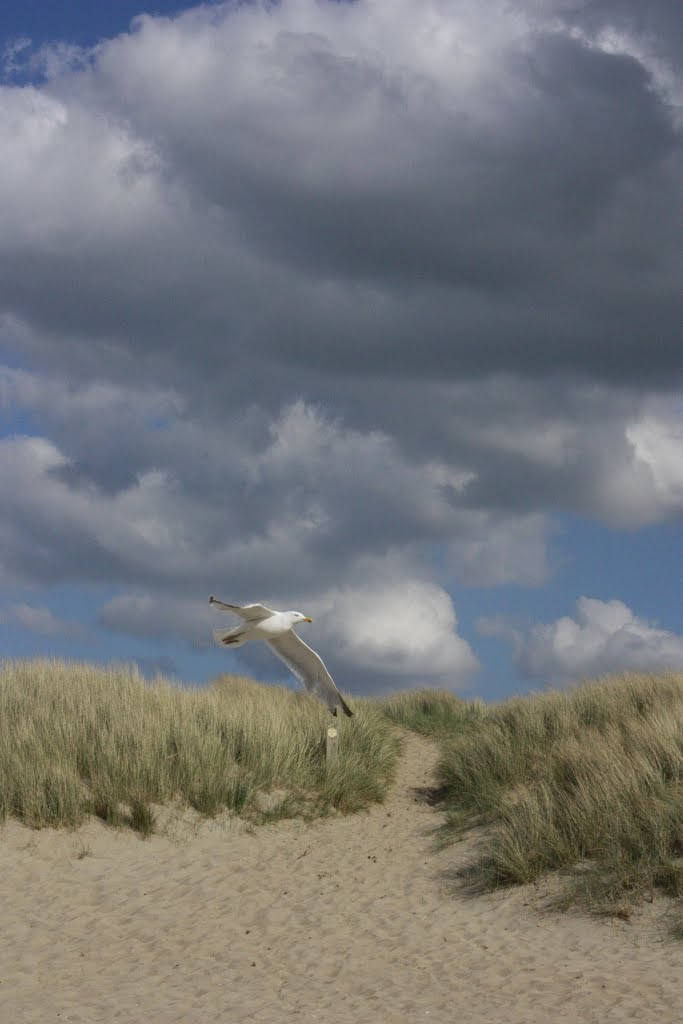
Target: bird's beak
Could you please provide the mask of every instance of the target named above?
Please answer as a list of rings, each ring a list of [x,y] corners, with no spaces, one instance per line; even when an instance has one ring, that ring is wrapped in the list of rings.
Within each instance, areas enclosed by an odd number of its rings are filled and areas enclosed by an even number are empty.
[[[311,623],[313,622],[312,618],[308,617],[305,617],[303,621],[305,621],[309,623]]]

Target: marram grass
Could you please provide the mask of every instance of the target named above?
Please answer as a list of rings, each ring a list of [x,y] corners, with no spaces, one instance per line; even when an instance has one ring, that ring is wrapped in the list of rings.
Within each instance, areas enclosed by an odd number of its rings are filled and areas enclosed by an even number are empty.
[[[548,871],[566,872],[571,880],[560,902],[567,906],[576,901],[599,913],[629,914],[629,907],[658,890],[680,899],[683,895],[683,675],[667,671],[659,674],[623,674],[584,683],[566,692],[551,691],[487,707],[475,727],[457,729],[444,740],[437,776],[449,815],[451,837],[458,838],[470,825],[485,825],[485,853],[467,873],[476,887],[486,888],[532,881]]]
[[[334,809],[349,813],[383,800],[397,763],[401,742],[373,701],[354,700],[354,718],[340,722],[340,755],[333,765],[326,764],[325,737],[331,718],[324,708],[305,694],[259,684],[240,677],[221,677],[211,688],[183,689],[160,680],[148,684],[132,667],[104,667],[52,660],[6,662],[0,669],[0,820],[14,815],[32,827],[77,826],[93,814],[114,825],[127,825],[146,835],[155,828],[154,805],[178,801],[210,817],[225,809],[271,820],[279,816],[321,816]],[[261,816],[259,796],[274,790],[282,797]]]
[[[243,677],[225,676],[206,689],[182,689],[161,680],[149,684],[132,668],[38,660],[6,663],[0,669],[0,820],[14,815],[31,826],[78,826],[90,815],[149,834],[155,827],[155,805],[179,801],[210,817],[225,809],[267,822],[299,814],[312,819],[334,810],[354,812],[384,799],[401,751],[400,725],[436,739],[442,745],[436,780],[448,820],[443,839],[458,838],[470,825],[483,825],[483,856],[466,871],[474,887],[487,888],[528,882],[554,870],[570,879],[557,905],[578,903],[598,912],[628,917],[632,906],[656,890],[683,901],[683,674],[623,674],[492,705],[463,700],[444,691],[414,690],[380,700],[353,699],[354,718],[336,722],[341,731],[340,755],[331,766],[325,762],[325,732],[331,720],[325,709],[305,693],[259,684]],[[683,938],[683,915],[671,931]]]
[[[379,704],[388,719],[397,725],[410,729],[423,735],[438,738],[451,737],[480,722],[486,712],[486,707],[482,700],[466,701],[447,691],[424,689],[418,689],[400,692],[383,699]]]

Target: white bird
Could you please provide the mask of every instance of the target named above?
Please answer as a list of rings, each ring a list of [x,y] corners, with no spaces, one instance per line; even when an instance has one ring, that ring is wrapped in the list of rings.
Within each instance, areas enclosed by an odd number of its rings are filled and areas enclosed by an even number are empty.
[[[293,630],[293,626],[301,622],[312,622],[311,618],[298,611],[277,612],[259,604],[241,606],[224,603],[210,596],[209,603],[242,619],[242,623],[226,631],[218,629],[213,631],[215,641],[221,646],[237,647],[252,639],[261,639],[266,641],[273,652],[283,661],[309,692],[317,696],[336,717],[338,705],[347,716],[353,716],[352,712],[342,697],[322,660]]]

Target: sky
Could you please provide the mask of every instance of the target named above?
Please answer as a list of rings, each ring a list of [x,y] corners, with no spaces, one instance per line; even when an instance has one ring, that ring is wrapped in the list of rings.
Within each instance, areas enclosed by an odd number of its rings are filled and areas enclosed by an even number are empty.
[[[288,675],[267,649],[254,643],[230,654],[212,644],[212,629],[230,621],[208,606],[208,598],[300,609],[315,620],[299,632],[321,654],[340,688],[362,696],[427,685],[490,701],[622,670],[682,669],[683,367],[680,237],[682,207],[683,25],[669,0],[356,0],[291,0],[184,5],[24,1],[5,4],[0,24],[0,656],[137,662],[143,672],[200,686],[225,670],[283,682]]]

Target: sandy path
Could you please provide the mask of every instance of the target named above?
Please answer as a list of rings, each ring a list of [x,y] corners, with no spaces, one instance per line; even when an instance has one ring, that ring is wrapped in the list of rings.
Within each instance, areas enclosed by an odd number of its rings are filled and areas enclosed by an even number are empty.
[[[32,832],[12,822],[0,832],[0,896],[3,902],[0,947],[0,1022],[60,1021],[168,1024],[172,1022],[394,1024],[422,1021],[474,1024],[543,1024],[565,1022],[683,1022],[683,945],[661,940],[653,924],[657,903],[636,924],[590,920],[572,915],[542,916],[529,904],[531,889],[468,899],[444,880],[445,872],[468,857],[466,844],[434,854],[428,834],[441,816],[415,796],[415,787],[429,786],[436,750],[429,742],[410,735],[399,776],[386,804],[365,814],[309,825],[287,822],[249,832],[240,821],[226,825],[203,824],[196,835],[180,840],[156,835],[149,841],[93,823],[76,833]]]

